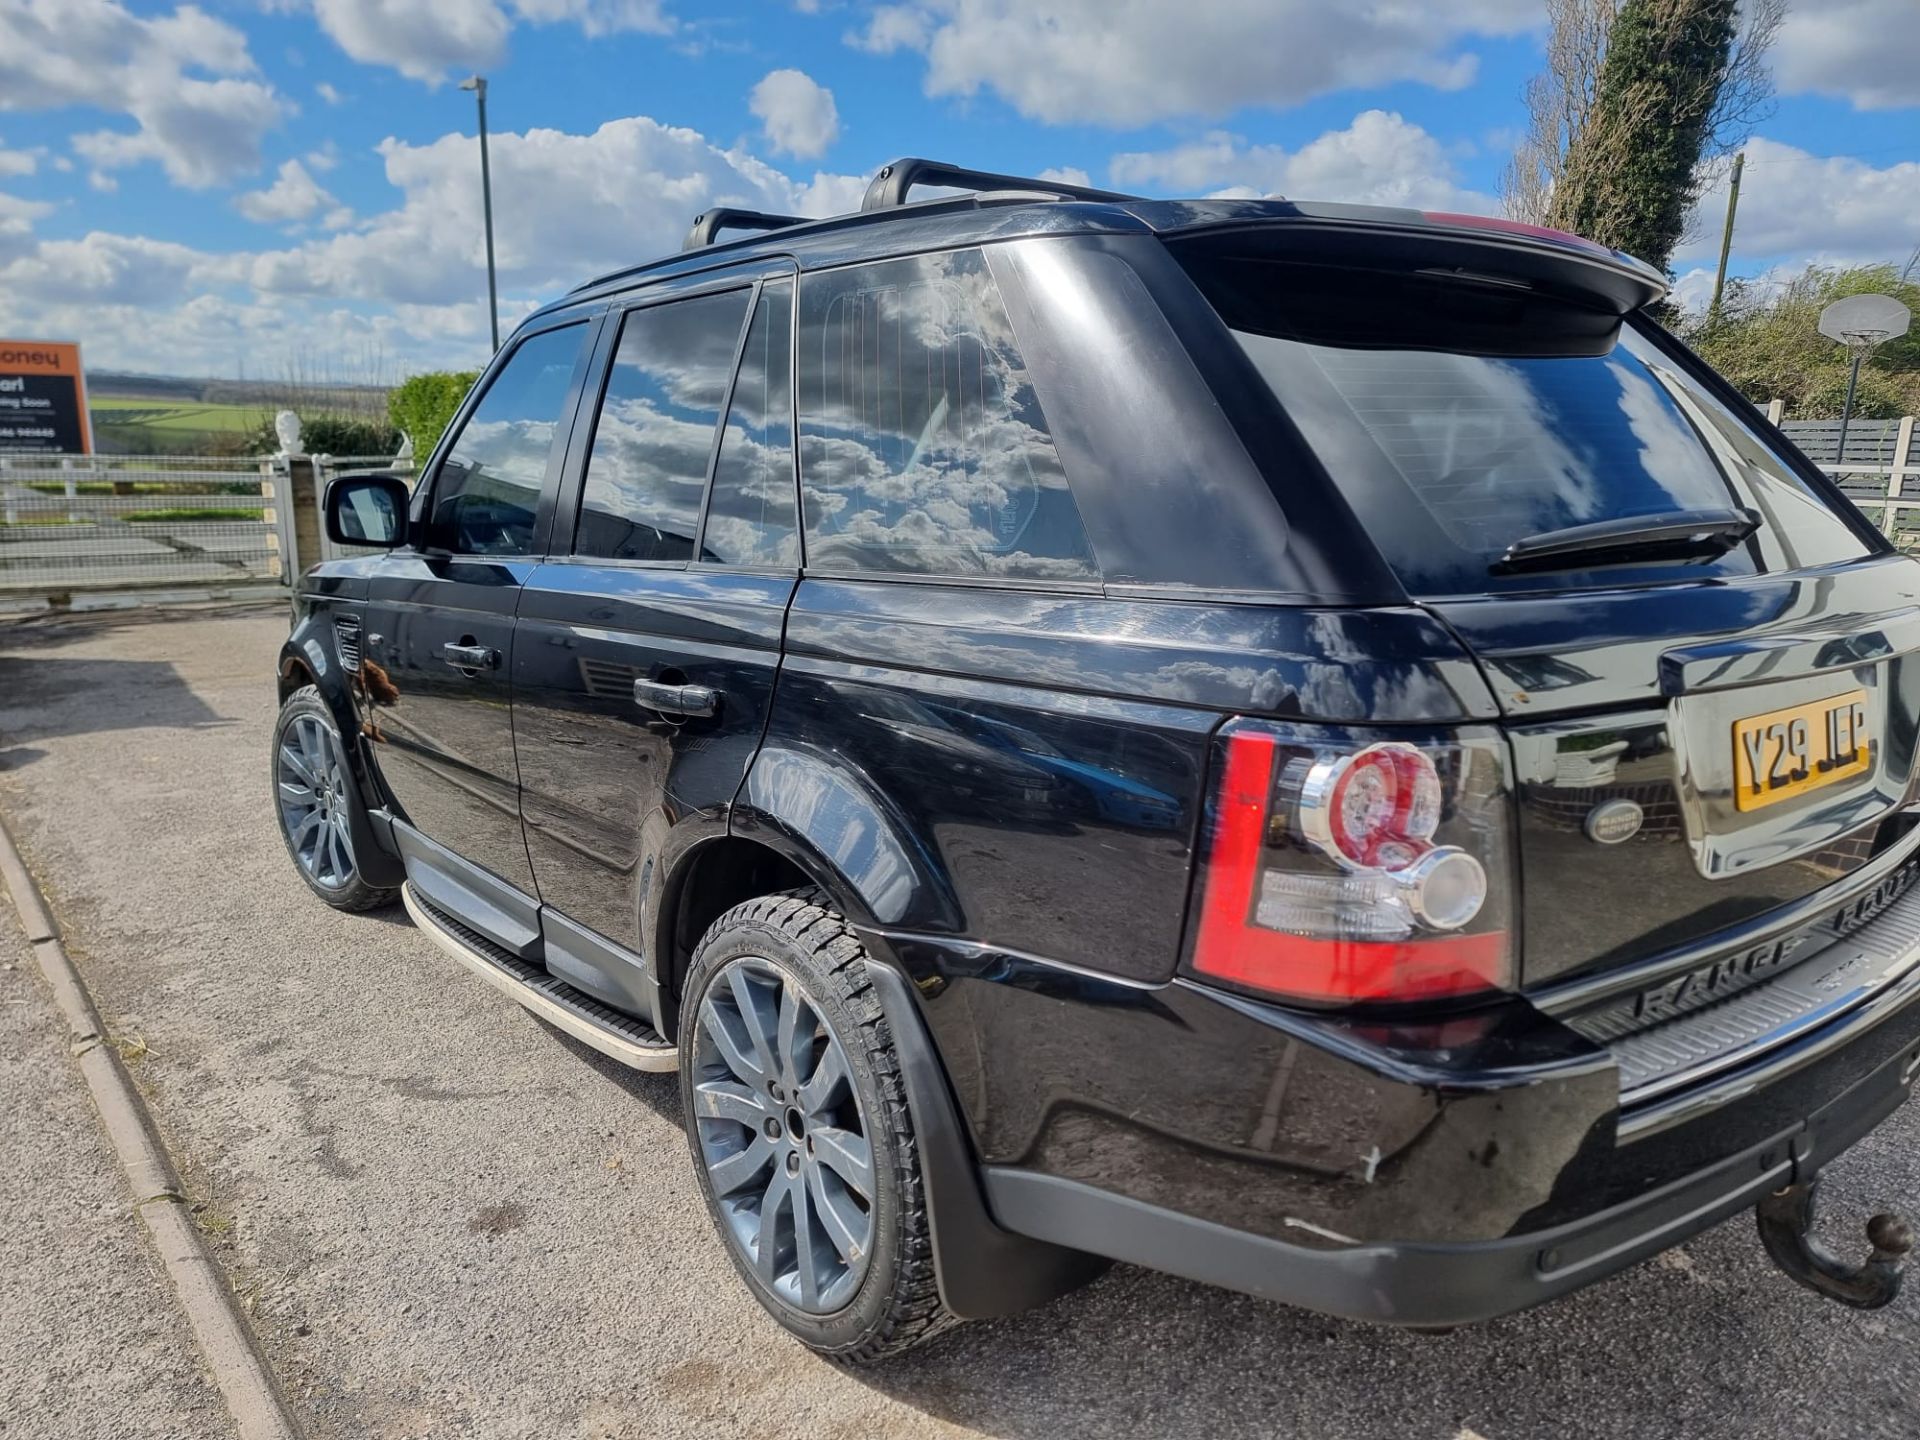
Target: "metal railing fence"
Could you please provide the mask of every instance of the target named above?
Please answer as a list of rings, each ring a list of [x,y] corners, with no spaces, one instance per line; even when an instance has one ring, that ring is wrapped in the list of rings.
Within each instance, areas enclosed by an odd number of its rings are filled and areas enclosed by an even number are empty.
[[[133,591],[278,583],[316,560],[365,551],[320,542],[317,555],[297,553],[287,457],[0,455],[0,604],[91,591]],[[378,456],[322,456],[311,457],[319,495],[335,475],[374,470],[410,474],[412,460]]]
[[[0,455],[0,592],[115,587],[150,583],[229,582],[270,577],[275,563],[260,485],[261,461],[252,457]]]

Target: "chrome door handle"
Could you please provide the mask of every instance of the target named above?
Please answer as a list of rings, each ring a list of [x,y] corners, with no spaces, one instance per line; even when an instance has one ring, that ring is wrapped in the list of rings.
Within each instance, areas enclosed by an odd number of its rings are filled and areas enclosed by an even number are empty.
[[[473,644],[463,644],[448,642],[441,647],[442,656],[446,663],[460,669],[472,670],[497,668],[499,659],[498,652],[490,647]]]
[[[636,703],[643,708],[654,712],[692,717],[710,717],[718,711],[720,697],[717,692],[706,686],[687,684],[674,684],[637,678],[633,683],[633,696]]]

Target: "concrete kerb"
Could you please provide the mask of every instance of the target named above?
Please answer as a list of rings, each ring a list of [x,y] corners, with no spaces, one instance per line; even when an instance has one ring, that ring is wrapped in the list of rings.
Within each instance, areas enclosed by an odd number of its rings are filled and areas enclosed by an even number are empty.
[[[69,1034],[69,1044],[131,1192],[135,1209],[144,1222],[183,1312],[243,1440],[297,1440],[298,1433],[223,1274],[208,1252],[182,1201],[182,1188],[140,1096],[111,1045],[83,980],[71,962],[50,913],[7,828],[0,821],[0,876]]]

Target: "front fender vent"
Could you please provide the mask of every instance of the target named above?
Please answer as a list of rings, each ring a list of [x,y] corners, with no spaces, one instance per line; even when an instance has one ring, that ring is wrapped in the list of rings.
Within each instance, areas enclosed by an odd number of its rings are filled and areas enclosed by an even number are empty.
[[[359,673],[361,657],[361,622],[358,616],[339,616],[334,621],[338,656],[343,669],[350,673]]]

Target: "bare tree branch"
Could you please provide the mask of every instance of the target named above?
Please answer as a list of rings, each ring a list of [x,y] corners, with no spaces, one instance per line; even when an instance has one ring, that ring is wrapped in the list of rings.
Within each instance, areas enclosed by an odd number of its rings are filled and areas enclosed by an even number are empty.
[[[1549,26],[1545,67],[1528,82],[1524,95],[1528,126],[1503,172],[1500,189],[1503,210],[1509,217],[1533,223],[1548,223],[1553,210],[1552,195],[1565,173],[1567,157],[1587,133],[1610,35],[1623,0],[1545,0]],[[1769,55],[1790,0],[1743,0],[1739,33],[1707,123],[1707,139],[1692,190],[1697,194],[1772,111],[1774,90]],[[1630,127],[1641,117],[1625,113],[1610,120],[1615,148],[1636,143]]]
[[[1552,190],[1563,172],[1566,153],[1585,128],[1593,103],[1608,36],[1622,0],[1545,0],[1549,24],[1545,68],[1529,81],[1523,96],[1528,115],[1527,131],[1502,175],[1501,192],[1504,212],[1511,218],[1537,224],[1546,222]]]

